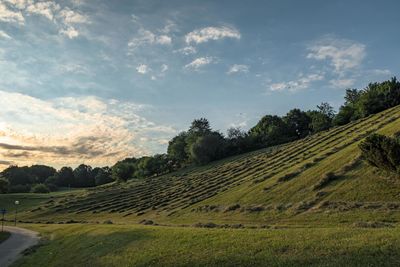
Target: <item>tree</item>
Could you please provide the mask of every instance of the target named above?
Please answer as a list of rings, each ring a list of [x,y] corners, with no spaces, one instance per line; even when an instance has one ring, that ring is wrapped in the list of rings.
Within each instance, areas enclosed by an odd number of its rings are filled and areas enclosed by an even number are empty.
[[[336,125],[344,125],[356,119],[357,119],[356,111],[354,107],[351,105],[344,105],[342,106],[341,106],[338,113],[335,117],[333,121],[333,124]]]
[[[335,114],[333,107],[328,103],[327,102],[323,102],[319,105],[317,105],[318,112],[319,112],[324,115],[328,118],[332,120],[334,118]]]
[[[81,164],[73,171],[75,180],[74,187],[92,187],[95,185],[95,181],[93,176],[92,173],[92,169],[90,166],[83,164]]]
[[[187,142],[186,144],[187,133],[185,132],[181,132],[180,134],[176,136],[170,141],[169,142],[167,152],[168,155],[171,159],[180,164],[186,161],[187,161],[188,157],[186,150]]]
[[[48,177],[55,175],[57,171],[53,168],[45,165],[32,165],[29,169],[30,174],[36,177],[36,183],[44,183]]]
[[[363,92],[359,90],[355,89],[346,89],[346,93],[344,98],[345,100],[344,106],[351,105],[355,105],[359,100],[362,95]]]
[[[205,118],[201,118],[199,119],[195,119],[192,123],[188,131],[189,134],[191,134],[195,133],[199,135],[203,135],[207,134],[211,132],[211,129],[209,121]]]
[[[93,175],[95,180],[95,184],[96,186],[105,184],[110,183],[114,181],[112,177],[112,173],[110,168],[109,167],[105,167],[99,168],[101,167],[97,167],[93,169]]]
[[[299,109],[291,109],[286,115],[283,119],[287,126],[289,131],[289,134],[294,137],[298,138],[302,138],[308,135],[311,131],[310,126],[311,119],[307,114],[306,112],[302,111]]]
[[[2,177],[0,177],[0,193],[4,194],[7,193],[8,193],[9,188],[9,184],[8,180]]]
[[[215,132],[198,138],[195,143],[193,143],[190,149],[191,155],[195,163],[201,164],[205,164],[211,161],[221,158],[224,154],[224,139],[221,134]]]
[[[134,170],[135,172],[134,163],[121,161],[119,162],[117,162],[112,168],[112,179],[125,182],[132,177]]]
[[[48,187],[44,184],[37,184],[33,186],[31,190],[32,193],[49,193],[50,191]]]
[[[266,115],[257,123],[258,124],[249,130],[249,135],[255,138],[259,144],[260,147],[264,147],[269,146],[280,144],[288,141],[291,139],[288,133],[288,128],[285,122],[279,116],[273,115]]]
[[[9,166],[11,167],[6,168],[2,173],[3,177],[4,177],[9,181],[10,185],[25,185],[34,183],[36,179],[36,177],[29,173],[29,167],[28,167]]]
[[[56,175],[57,179],[57,183],[55,183],[59,186],[65,187],[69,187],[75,184],[75,180],[73,170],[71,167],[62,167],[58,172]]]
[[[48,177],[44,183],[49,189],[51,191],[56,191],[57,189],[57,175],[53,175],[53,176]]]

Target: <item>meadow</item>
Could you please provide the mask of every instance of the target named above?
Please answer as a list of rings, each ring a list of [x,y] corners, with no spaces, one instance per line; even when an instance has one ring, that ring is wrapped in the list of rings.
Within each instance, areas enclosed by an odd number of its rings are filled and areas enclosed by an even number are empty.
[[[41,232],[45,240],[35,251],[18,261],[14,266],[165,266],[231,266],[235,265],[250,266],[351,266],[398,266],[400,262],[400,232],[398,228],[371,229],[351,228],[329,228],[265,229],[201,229],[195,228],[119,225],[27,225],[26,227]]]
[[[102,187],[45,194],[12,194],[0,195],[0,204],[13,212],[15,199],[20,201],[18,220],[19,225],[39,232],[42,236],[42,243],[17,262],[15,266],[145,266],[151,265],[174,266],[230,266],[234,265],[299,266],[400,266],[400,183],[397,178],[370,166],[361,159],[358,145],[365,137],[374,132],[393,136],[400,128],[400,107],[396,107],[374,115],[294,142],[217,161],[204,166],[187,168],[167,175],[143,180],[132,180],[125,183],[113,183]]]

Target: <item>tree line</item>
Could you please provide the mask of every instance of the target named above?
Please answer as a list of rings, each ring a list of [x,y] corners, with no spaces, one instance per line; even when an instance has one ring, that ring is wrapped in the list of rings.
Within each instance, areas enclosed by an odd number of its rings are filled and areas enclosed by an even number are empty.
[[[206,164],[212,161],[266,147],[278,145],[300,139],[315,133],[327,130],[335,126],[343,125],[355,120],[371,115],[400,104],[400,84],[395,77],[389,80],[378,83],[370,83],[365,89],[347,89],[344,98],[345,102],[336,113],[331,105],[327,103],[322,103],[313,110],[303,111],[299,109],[291,109],[285,116],[266,115],[260,119],[258,123],[248,131],[244,131],[239,128],[230,128],[225,135],[212,129],[208,120],[204,118],[194,120],[187,131],[183,131],[169,141],[167,153],[138,159],[132,158],[121,161],[114,165],[119,168],[114,177],[124,181],[131,178],[142,178],[166,173],[190,165],[199,165]]]
[[[246,132],[239,128],[230,128],[225,135],[218,131],[212,129],[208,120],[204,118],[195,119],[187,130],[180,133],[169,141],[167,153],[137,158],[127,158],[117,162],[113,167],[95,168],[82,164],[73,170],[67,166],[58,171],[50,167],[46,169],[49,175],[41,175],[39,179],[37,173],[30,171],[38,167],[17,167],[13,166],[3,171],[2,175],[9,184],[12,192],[16,185],[43,184],[50,188],[55,186],[90,187],[114,181],[126,181],[130,179],[140,179],[162,175],[190,165],[203,165],[212,161],[262,148],[278,145],[300,139],[315,133],[327,130],[335,126],[343,125],[355,120],[363,118],[400,104],[400,84],[395,77],[389,80],[370,84],[365,89],[347,89],[344,98],[344,103],[336,113],[331,105],[327,103],[322,103],[313,110],[304,111],[296,108],[289,111],[284,116],[270,115],[263,116],[255,126]],[[23,181],[15,182],[13,171],[27,173]]]
[[[52,167],[44,165],[36,165],[19,167],[17,166],[10,166],[0,173],[0,193],[25,193],[29,192],[38,193],[47,193],[51,191],[55,191],[60,187],[79,188],[92,187],[105,184],[114,181],[112,177],[111,168],[107,167],[93,167],[83,164],[82,164],[74,169],[70,167],[63,167],[58,171]]]

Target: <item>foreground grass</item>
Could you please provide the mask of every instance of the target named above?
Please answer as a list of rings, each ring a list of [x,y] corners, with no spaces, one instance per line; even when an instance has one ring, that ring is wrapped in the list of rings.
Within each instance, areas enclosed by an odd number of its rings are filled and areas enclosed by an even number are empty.
[[[206,266],[342,266],[400,266],[400,228],[365,229],[357,228],[273,229],[210,229],[122,225],[27,225],[27,227],[40,232],[44,238],[48,240],[33,253],[20,259],[14,266]]]
[[[0,232],[0,243],[1,243],[8,239],[10,235],[10,233],[8,232]]]

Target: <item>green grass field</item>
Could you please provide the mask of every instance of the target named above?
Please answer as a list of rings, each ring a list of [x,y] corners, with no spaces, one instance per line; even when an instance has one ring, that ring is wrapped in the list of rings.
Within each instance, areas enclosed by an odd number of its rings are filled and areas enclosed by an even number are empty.
[[[201,167],[192,167],[160,177],[84,190],[46,194],[18,194],[0,195],[0,205],[12,212],[15,207],[14,202],[17,198],[21,201],[19,219],[29,228],[39,231],[47,241],[34,252],[20,260],[16,266],[125,266],[194,266],[198,265],[221,266],[243,265],[292,266],[400,266],[400,180],[396,177],[381,172],[361,161],[358,145],[365,137],[374,132],[390,135],[400,131],[400,107],[396,107],[367,118],[284,145],[257,151],[226,159]],[[150,220],[159,226],[144,226],[139,224]],[[101,224],[109,219],[115,224],[109,225]],[[325,179],[328,172],[335,174],[331,178]],[[215,229],[198,228],[209,225]]]
[[[19,260],[14,266],[400,266],[400,228],[367,229],[355,228],[339,228],[255,229],[205,229],[173,227],[138,226],[126,225],[31,225],[26,227],[39,231],[48,240],[33,253]]]

